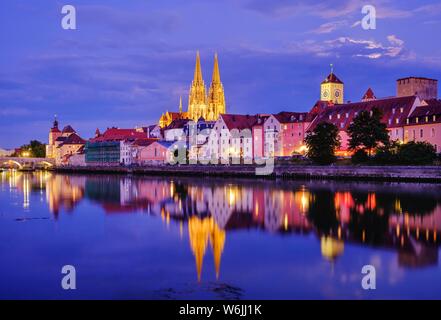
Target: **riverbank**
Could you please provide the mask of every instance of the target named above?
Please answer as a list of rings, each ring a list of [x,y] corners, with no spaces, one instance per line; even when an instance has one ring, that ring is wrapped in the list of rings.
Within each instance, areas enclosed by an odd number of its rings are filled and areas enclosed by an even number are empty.
[[[228,166],[214,165],[183,165],[179,166],[166,165],[162,166],[124,167],[99,167],[95,166],[85,167],[61,167],[53,169],[58,172],[77,173],[101,173],[151,175],[169,176],[172,175],[187,176],[240,177],[273,179],[277,178],[288,179],[323,179],[344,180],[379,181],[428,182],[441,183],[441,167],[438,166],[332,166],[294,165],[276,165],[271,175],[264,176],[260,175],[256,175],[256,166],[250,165],[232,165]]]

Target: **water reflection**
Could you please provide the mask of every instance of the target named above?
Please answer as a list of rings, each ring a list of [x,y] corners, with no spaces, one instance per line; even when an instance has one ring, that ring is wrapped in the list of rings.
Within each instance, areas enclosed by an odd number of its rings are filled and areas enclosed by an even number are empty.
[[[319,239],[323,258],[332,261],[345,253],[345,243],[349,243],[397,251],[399,266],[409,268],[418,268],[438,264],[439,233],[441,229],[441,186],[425,184],[369,184],[321,182],[240,181],[175,178],[171,179],[101,175],[61,175],[44,172],[38,172],[33,174],[9,171],[1,173],[1,191],[20,192],[23,196],[23,208],[33,206],[31,193],[45,194],[46,203],[55,220],[60,219],[63,213],[73,213],[77,205],[86,200],[98,204],[107,215],[139,213],[160,216],[165,225],[178,224],[181,237],[187,231],[190,250],[194,255],[197,279],[201,280],[202,269],[207,251],[211,251],[213,257],[216,277],[220,276],[222,254],[229,233],[255,229],[282,235],[296,234],[301,235],[314,235]]]

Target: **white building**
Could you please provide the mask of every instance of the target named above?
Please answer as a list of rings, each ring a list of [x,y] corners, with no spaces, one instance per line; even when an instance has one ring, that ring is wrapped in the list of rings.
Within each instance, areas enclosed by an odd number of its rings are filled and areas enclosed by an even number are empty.
[[[185,141],[186,139],[186,134],[184,130],[185,125],[187,124],[189,120],[183,119],[176,119],[178,120],[174,120],[171,124],[164,128],[164,137],[165,141],[171,141],[169,142],[178,141]]]
[[[231,163],[238,163],[243,162],[247,163],[253,161],[253,146],[252,127],[258,121],[258,116],[244,115],[222,114],[216,122],[210,134],[208,142],[211,156],[213,161],[218,161],[225,164]]]

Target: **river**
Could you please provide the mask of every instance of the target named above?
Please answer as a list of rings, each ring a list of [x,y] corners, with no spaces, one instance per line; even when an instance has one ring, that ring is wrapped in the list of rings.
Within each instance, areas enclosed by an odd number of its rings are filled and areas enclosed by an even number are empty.
[[[207,178],[154,177],[113,175],[67,175],[48,172],[25,173],[14,171],[0,172],[0,298],[37,299],[329,299],[441,299],[441,267],[439,261],[441,229],[441,184],[266,180]],[[76,290],[64,290],[61,285],[64,275],[60,271],[65,264],[75,267]],[[368,265],[375,268],[375,289],[365,290],[361,284],[363,279],[362,267]]]

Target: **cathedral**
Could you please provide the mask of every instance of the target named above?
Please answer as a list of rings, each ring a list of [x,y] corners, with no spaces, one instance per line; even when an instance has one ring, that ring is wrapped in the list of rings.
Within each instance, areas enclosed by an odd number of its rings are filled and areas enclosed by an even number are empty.
[[[207,93],[205,83],[203,79],[199,52],[197,52],[196,61],[193,80],[190,88],[188,102],[188,107],[187,112],[183,112],[182,107],[182,99],[180,99],[179,112],[167,112],[162,115],[158,124],[162,129],[177,119],[187,119],[195,121],[195,122],[202,118],[207,121],[216,121],[220,114],[226,113],[226,108],[224,91],[220,76],[218,58],[216,53],[214,59],[214,64],[211,83]]]

